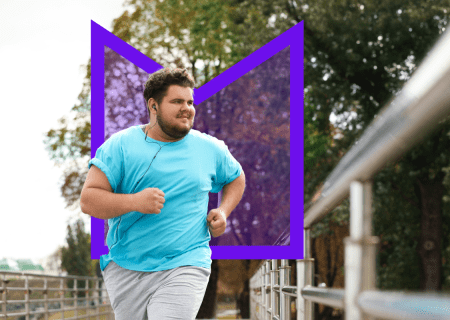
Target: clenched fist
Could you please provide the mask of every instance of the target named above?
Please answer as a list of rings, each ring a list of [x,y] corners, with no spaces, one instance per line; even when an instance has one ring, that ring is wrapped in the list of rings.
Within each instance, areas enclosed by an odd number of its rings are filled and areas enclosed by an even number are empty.
[[[157,188],[147,188],[135,194],[133,199],[135,208],[134,212],[137,211],[146,214],[159,214],[162,208],[165,201],[164,197],[165,195],[163,191]]]
[[[225,232],[226,226],[227,225],[226,220],[227,217],[225,213],[222,209],[212,209],[209,213],[207,217],[207,224],[208,222],[210,232],[213,237],[217,237],[221,235]]]

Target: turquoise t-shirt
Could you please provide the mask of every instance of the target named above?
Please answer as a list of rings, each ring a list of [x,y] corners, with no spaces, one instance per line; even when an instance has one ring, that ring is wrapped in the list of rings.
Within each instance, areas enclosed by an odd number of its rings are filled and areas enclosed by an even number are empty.
[[[218,193],[223,187],[241,175],[242,168],[229,151],[223,141],[193,129],[181,140],[171,143],[157,141],[147,137],[145,142],[145,134],[140,126],[133,126],[111,136],[96,152],[95,158],[90,160],[89,166],[94,165],[104,172],[114,192],[124,194],[137,193],[146,188],[158,188],[165,193],[165,202],[160,214],[143,214],[139,212],[130,212],[108,220],[109,229],[107,239],[109,253],[100,257],[100,266],[103,271],[111,260],[126,269],[140,271],[160,271],[188,265],[211,268],[211,250],[208,244],[211,238],[206,221],[209,197],[208,192]]]

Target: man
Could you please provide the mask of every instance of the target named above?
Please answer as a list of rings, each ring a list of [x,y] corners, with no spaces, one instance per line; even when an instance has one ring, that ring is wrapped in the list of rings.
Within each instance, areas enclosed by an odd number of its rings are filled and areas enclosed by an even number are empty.
[[[194,80],[184,69],[163,69],[150,75],[145,87],[144,95],[150,115],[150,123],[143,126],[135,126],[121,131],[113,135],[97,150],[96,155],[89,163],[90,168],[81,195],[81,208],[83,212],[100,219],[108,219],[109,231],[107,236],[108,254],[101,256],[100,265],[115,314],[116,320],[129,319],[194,319],[202,302],[209,276],[211,263],[210,234],[216,238],[225,232],[226,219],[241,199],[245,186],[245,177],[240,165],[232,156],[223,142],[215,138],[192,129],[195,115],[193,100]],[[222,188],[223,194],[220,206],[207,213],[209,192],[219,192]]]

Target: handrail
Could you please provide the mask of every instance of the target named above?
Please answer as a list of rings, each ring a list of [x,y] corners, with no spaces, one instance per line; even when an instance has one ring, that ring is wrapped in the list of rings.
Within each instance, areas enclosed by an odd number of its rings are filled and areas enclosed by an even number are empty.
[[[395,99],[381,112],[366,130],[360,139],[342,159],[325,181],[320,197],[306,209],[304,220],[304,227],[309,228],[313,223],[317,222],[349,195],[349,189],[351,181],[366,181],[373,177],[387,162],[396,159],[419,141],[428,133],[434,129],[439,122],[450,115],[450,30],[447,30]]]
[[[389,319],[421,319],[425,320],[432,319],[449,319],[450,311],[450,294],[423,293],[412,293],[389,291],[366,290],[360,293],[357,302],[362,311],[367,314],[378,318]],[[320,288],[307,285],[300,290],[299,286],[285,285],[288,281],[275,280],[272,286],[272,278],[264,278],[274,272],[280,272],[282,265],[287,265],[286,259],[281,265],[273,260],[266,260],[255,275],[259,274],[262,278],[252,277],[250,285],[251,293],[251,303],[254,305],[253,310],[257,309],[256,305],[273,319],[290,319],[288,307],[285,313],[281,313],[279,307],[281,299],[280,290],[285,296],[285,298],[298,298],[299,294],[306,300],[332,307],[341,309],[345,308],[345,289]],[[265,319],[262,313],[256,317],[256,319]],[[277,297],[271,293],[278,293]],[[272,268],[277,264],[277,268]]]
[[[82,280],[96,280],[100,279],[97,277],[89,276],[85,276],[65,275],[66,276],[58,275],[54,275],[42,273],[29,272],[15,271],[6,271],[0,270],[0,274],[6,275],[21,276],[43,277],[46,278],[55,278],[59,279],[63,278],[66,279],[66,278]]]
[[[44,315],[44,319],[48,319],[50,315],[60,312],[62,315],[62,319],[82,319],[94,317],[98,320],[100,315],[106,315],[110,319],[114,319],[114,316],[106,289],[103,284],[103,279],[98,277],[80,276],[60,276],[44,274],[10,271],[0,271],[0,319],[8,319],[8,317],[14,317],[25,316],[27,320],[32,316],[37,315]],[[17,292],[20,297],[24,296],[24,299],[7,299],[7,294]],[[66,280],[74,280],[74,285],[73,289],[67,288]],[[64,312],[74,311],[74,317],[68,318],[64,318]],[[33,280],[43,282],[43,287],[41,284],[33,286],[29,283]],[[77,286],[80,281],[86,281],[85,286],[81,288]],[[78,297],[78,292],[84,292],[86,297]],[[23,281],[23,286],[17,286],[16,281]],[[66,293],[73,293],[74,297],[65,297]],[[94,283],[95,288],[89,288],[89,282]],[[17,305],[24,305],[24,307],[17,311]],[[52,294],[58,293],[56,297],[48,298]],[[38,295],[38,297],[30,298],[32,294]],[[73,303],[73,305],[66,305],[67,301]],[[79,311],[83,311],[85,315],[79,315]]]
[[[425,320],[434,319],[450,319],[450,295],[427,293],[382,292],[376,291],[366,291],[361,293],[358,299],[358,303],[363,311],[376,317],[394,319],[421,319]]]
[[[338,308],[344,308],[344,291],[345,290],[341,289],[319,288],[310,286],[305,286],[301,291],[302,296],[307,300],[318,303]]]

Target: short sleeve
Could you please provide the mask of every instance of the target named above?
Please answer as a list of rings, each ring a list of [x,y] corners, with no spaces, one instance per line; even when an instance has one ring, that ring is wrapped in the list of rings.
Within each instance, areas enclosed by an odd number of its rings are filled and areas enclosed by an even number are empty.
[[[242,168],[239,162],[232,155],[223,141],[219,141],[218,153],[216,156],[216,174],[213,181],[211,192],[216,193],[220,192],[225,185],[233,181],[242,174]]]
[[[107,177],[113,191],[116,192],[116,191],[122,180],[124,174],[123,165],[123,153],[121,145],[120,137],[113,135],[98,148],[94,158],[90,160],[88,165],[89,169],[93,164],[100,169]]]

